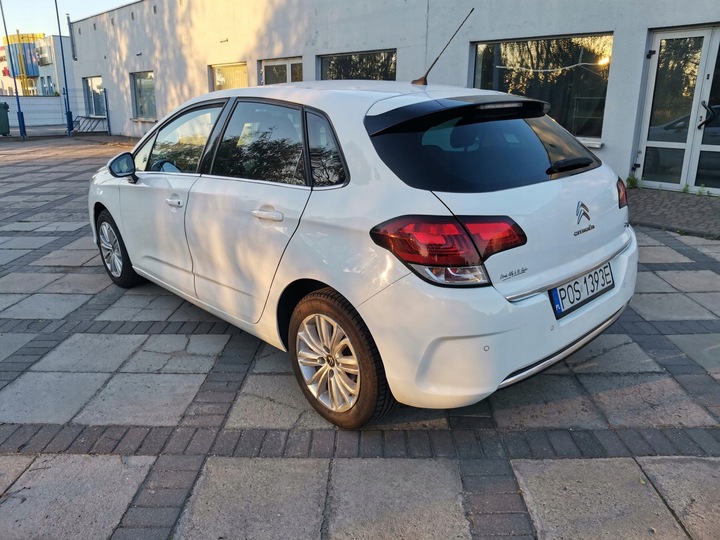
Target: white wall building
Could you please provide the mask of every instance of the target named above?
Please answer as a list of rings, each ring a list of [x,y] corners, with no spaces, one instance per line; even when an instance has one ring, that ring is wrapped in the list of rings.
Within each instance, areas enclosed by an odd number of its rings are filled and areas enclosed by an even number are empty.
[[[716,0],[546,0],[538,3],[525,0],[372,0],[364,3],[341,0],[143,0],[73,23],[72,30],[77,56],[75,85],[88,89],[104,87],[108,92],[109,118],[114,133],[140,137],[160,118],[185,100],[214,89],[287,81],[332,78],[394,78],[408,81],[421,76],[473,6],[475,10],[430,74],[430,82],[511,91],[550,101],[550,115],[582,140],[623,177],[638,175],[646,185],[679,188],[720,190],[720,118],[720,26],[720,3]]]
[[[39,75],[37,83],[37,95],[46,96],[59,95],[65,86],[62,61],[60,40],[62,39],[62,45],[64,52],[68,87],[72,89],[75,85],[74,68],[74,63],[71,56],[71,42],[69,37],[52,35],[36,41],[36,51],[39,70]]]

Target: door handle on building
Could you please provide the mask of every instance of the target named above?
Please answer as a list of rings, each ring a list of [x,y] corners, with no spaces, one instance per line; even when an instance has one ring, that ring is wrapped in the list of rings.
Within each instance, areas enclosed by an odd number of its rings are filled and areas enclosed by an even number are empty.
[[[717,115],[713,108],[709,107],[705,101],[701,101],[701,106],[706,110],[708,114],[704,121],[701,121],[696,128],[701,129],[707,124],[715,119]]]

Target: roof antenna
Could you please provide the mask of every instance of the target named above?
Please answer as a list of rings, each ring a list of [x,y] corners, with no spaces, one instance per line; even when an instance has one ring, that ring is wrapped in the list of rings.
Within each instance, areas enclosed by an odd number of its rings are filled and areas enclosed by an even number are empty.
[[[470,16],[474,10],[474,6],[457,29],[448,42],[437,57],[430,66],[425,74],[420,78],[412,81],[412,85],[420,85],[427,86],[427,77],[434,66],[457,34]]]

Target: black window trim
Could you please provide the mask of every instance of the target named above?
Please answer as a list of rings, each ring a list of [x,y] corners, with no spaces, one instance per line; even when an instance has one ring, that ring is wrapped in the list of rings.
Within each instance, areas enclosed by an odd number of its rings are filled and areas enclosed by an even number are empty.
[[[337,184],[329,186],[314,186],[314,182],[310,165],[309,139],[307,131],[307,122],[305,116],[303,118],[305,133],[305,140],[306,152],[308,163],[308,173],[312,189],[317,190],[339,189],[346,186],[350,181],[350,170],[347,164],[342,147],[335,128],[332,121],[325,112],[310,106],[303,106],[304,113],[310,112],[319,116],[325,120],[330,128],[337,147],[339,156],[345,172],[345,181],[341,184]]]
[[[308,188],[314,190],[324,190],[337,189],[347,186],[351,180],[351,175],[337,131],[330,117],[323,111],[315,107],[277,99],[246,96],[240,97],[218,98],[196,103],[180,110],[165,119],[151,130],[141,139],[133,150],[133,159],[146,144],[154,144],[157,133],[180,116],[191,111],[216,106],[223,107],[208,138],[199,162],[198,170],[194,173],[175,173],[179,174],[199,174],[237,181],[257,182],[295,188]],[[300,185],[256,179],[233,177],[215,174],[212,171],[219,146],[226,131],[233,113],[240,102],[261,103],[294,109],[300,112],[302,128],[305,177],[305,185]],[[345,181],[331,186],[314,186],[310,157],[306,115],[308,112],[316,114],[326,121],[331,131],[337,147],[340,160],[345,172]],[[143,173],[156,174],[168,174],[161,171],[138,171]]]

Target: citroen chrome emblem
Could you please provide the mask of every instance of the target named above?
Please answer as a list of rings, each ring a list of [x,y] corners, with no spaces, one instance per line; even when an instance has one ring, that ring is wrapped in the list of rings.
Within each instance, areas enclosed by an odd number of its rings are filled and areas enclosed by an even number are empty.
[[[578,201],[576,210],[577,224],[579,225],[584,217],[589,222],[591,220],[588,207],[581,201]],[[586,227],[581,229],[574,232],[574,236],[578,236],[582,234],[591,231],[596,227],[593,224],[589,223]]]
[[[580,224],[581,220],[585,217],[590,222],[590,216],[588,207],[581,201],[578,201],[576,210],[577,224]]]

